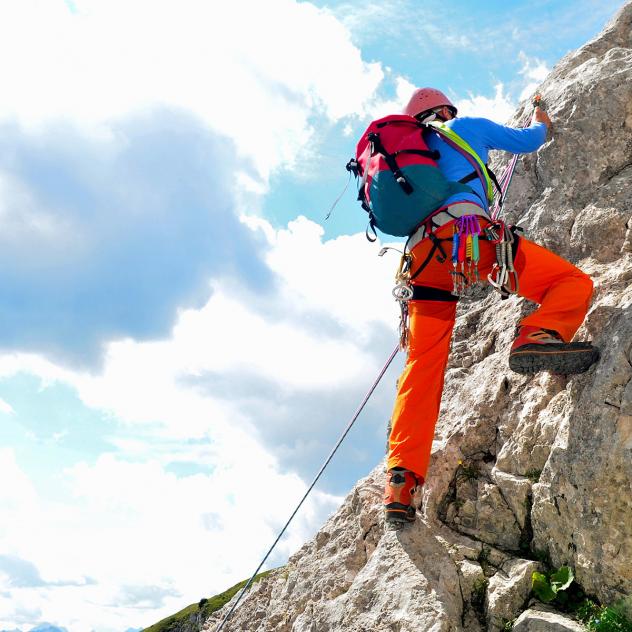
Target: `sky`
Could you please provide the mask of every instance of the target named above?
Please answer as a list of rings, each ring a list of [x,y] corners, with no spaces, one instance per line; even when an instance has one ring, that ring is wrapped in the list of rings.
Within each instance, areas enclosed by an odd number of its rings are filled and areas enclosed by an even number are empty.
[[[365,220],[351,185],[327,222],[323,218],[348,181],[345,165],[370,120],[400,110],[415,86],[432,85],[448,93],[463,115],[481,115],[505,123],[560,59],[598,33],[622,3],[605,0],[541,0],[476,3],[449,0],[430,14],[426,2],[389,0],[374,4],[342,2],[171,0],[7,0],[0,3],[0,516],[0,630],[28,630],[44,621],[77,632],[118,632],[141,628],[250,576],[323,462],[396,343],[397,307],[390,293],[398,257],[376,255],[386,239],[371,245],[364,239]],[[400,354],[267,566],[280,566],[332,513],[355,482],[374,468],[383,456],[386,427],[403,358]]]

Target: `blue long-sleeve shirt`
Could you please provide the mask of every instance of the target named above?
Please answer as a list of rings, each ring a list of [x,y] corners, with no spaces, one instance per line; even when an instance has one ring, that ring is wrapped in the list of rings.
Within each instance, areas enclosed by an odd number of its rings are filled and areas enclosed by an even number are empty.
[[[508,151],[512,153],[528,153],[536,150],[545,142],[547,131],[545,123],[536,123],[527,128],[518,129],[504,126],[484,118],[464,117],[450,120],[446,124],[475,150],[483,163],[487,163],[489,150],[495,149]],[[459,152],[447,145],[435,132],[427,135],[426,139],[430,150],[439,150],[441,157],[437,162],[440,169],[447,179],[456,182],[473,171],[472,165]],[[468,201],[488,208],[484,187],[479,177],[467,183],[478,195],[467,193],[457,193],[446,200],[446,204],[464,201]]]

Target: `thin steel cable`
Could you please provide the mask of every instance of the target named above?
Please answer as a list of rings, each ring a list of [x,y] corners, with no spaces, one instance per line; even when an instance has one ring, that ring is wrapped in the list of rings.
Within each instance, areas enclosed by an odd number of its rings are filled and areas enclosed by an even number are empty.
[[[235,602],[231,608],[217,628],[215,632],[220,632],[253,582],[255,578],[279,541],[285,532],[294,517],[312,490],[344,440],[362,411],[399,350],[399,344],[397,344],[358,408],[334,447],[325,461],[309,487],[268,551],[255,571],[239,594]]]

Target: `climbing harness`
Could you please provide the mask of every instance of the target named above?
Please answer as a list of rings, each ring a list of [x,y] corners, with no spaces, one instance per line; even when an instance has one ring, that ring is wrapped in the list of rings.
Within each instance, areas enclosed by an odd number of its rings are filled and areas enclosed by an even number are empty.
[[[215,630],[215,632],[220,632],[236,608],[247,591],[253,583],[255,578],[289,526],[291,522],[325,470],[328,465],[344,440],[380,382],[399,350],[399,345],[395,347],[365,396],[363,400],[320,469],[312,482],[296,507],[285,524],[255,571],[246,584],[242,589],[228,612]]]
[[[493,221],[485,214],[462,214],[455,218],[448,215],[452,209],[441,211],[446,214],[454,224],[453,235],[448,238],[439,238],[431,231],[425,230],[426,237],[432,241],[432,245],[426,257],[416,270],[412,271],[413,259],[408,240],[400,259],[400,263],[395,276],[396,284],[392,291],[393,297],[398,301],[400,309],[399,334],[400,348],[404,351],[408,349],[409,333],[409,301],[422,299],[431,300],[449,300],[442,296],[419,295],[417,291],[420,286],[413,285],[412,281],[421,273],[435,256],[441,264],[448,259],[442,242],[452,241],[451,258],[453,268],[450,272],[453,284],[451,294],[456,300],[472,293],[476,287],[482,283],[479,273],[478,266],[480,259],[480,240],[487,240],[494,244],[496,251],[496,262],[486,279],[493,288],[500,292],[503,299],[518,292],[518,276],[513,264],[518,238],[517,233],[519,229],[508,226],[500,220]],[[481,228],[480,217],[484,217],[489,222],[485,227]],[[465,203],[461,206],[471,206]]]

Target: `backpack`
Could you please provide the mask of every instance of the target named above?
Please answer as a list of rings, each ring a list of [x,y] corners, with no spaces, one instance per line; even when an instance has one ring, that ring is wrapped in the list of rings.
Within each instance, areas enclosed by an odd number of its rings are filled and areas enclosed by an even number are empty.
[[[440,208],[446,199],[458,192],[477,193],[464,182],[480,177],[490,199],[494,196],[487,168],[469,145],[448,127],[441,124],[425,124],[408,115],[392,115],[373,121],[357,143],[356,157],[347,163],[347,170],[362,178],[359,190],[358,198],[364,210],[369,214],[368,239],[374,242],[377,236],[375,228],[386,234],[401,237],[410,235],[434,212]],[[467,158],[475,171],[458,182],[448,181],[438,168],[436,161],[440,156],[438,151],[430,151],[423,136],[426,130],[437,132],[452,147]],[[374,233],[373,239],[369,235],[369,228]]]

